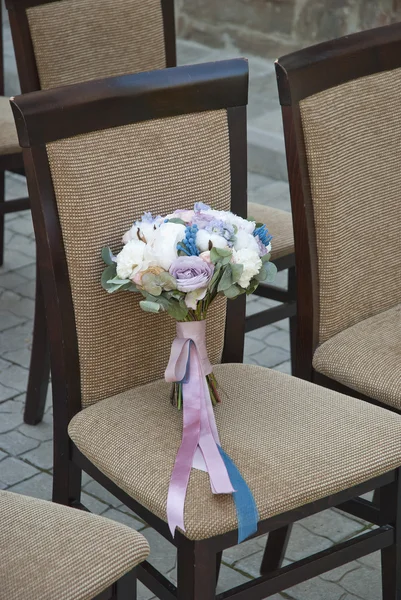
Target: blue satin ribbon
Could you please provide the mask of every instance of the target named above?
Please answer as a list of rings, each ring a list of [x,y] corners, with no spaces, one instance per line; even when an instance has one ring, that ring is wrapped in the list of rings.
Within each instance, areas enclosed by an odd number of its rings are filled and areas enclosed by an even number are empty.
[[[238,543],[242,542],[257,531],[257,526],[259,519],[259,513],[252,493],[232,459],[227,455],[223,449],[219,446],[219,450],[225,464],[232,486],[236,491],[232,494],[236,508],[238,524]]]

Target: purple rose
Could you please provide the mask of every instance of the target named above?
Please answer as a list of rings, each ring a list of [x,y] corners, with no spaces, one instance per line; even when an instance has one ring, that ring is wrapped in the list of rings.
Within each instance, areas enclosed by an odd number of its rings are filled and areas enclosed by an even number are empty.
[[[169,271],[172,276],[177,280],[177,290],[187,293],[198,289],[207,287],[214,272],[214,265],[208,263],[198,256],[179,256],[172,264]]]

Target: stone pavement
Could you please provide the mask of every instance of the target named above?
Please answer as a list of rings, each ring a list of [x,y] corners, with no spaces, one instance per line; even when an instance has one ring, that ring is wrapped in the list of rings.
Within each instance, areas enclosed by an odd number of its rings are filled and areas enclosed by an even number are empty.
[[[52,413],[50,392],[44,422],[35,427],[24,425],[22,419],[32,337],[35,283],[35,246],[30,212],[11,214],[6,216],[6,249],[4,265],[0,270],[0,488],[47,499],[51,499],[52,465]],[[381,600],[379,555],[375,554],[333,571],[311,581],[274,596],[272,600]],[[369,528],[368,524],[334,510],[329,510],[322,514],[306,519],[295,525],[286,559],[291,562],[356,535]],[[115,498],[85,475],[82,501],[91,511],[127,524],[141,530],[151,544],[151,562],[171,579],[175,578],[175,555],[173,547],[126,508]],[[288,323],[284,321],[253,332],[246,338],[246,361],[273,368],[290,373]],[[257,575],[262,556],[264,538],[243,543],[225,553],[218,587],[219,591],[239,584]],[[288,209],[289,205],[287,184],[272,170],[268,178],[259,172],[250,174],[249,186],[250,196],[253,200]],[[251,62],[251,72],[256,74],[251,83],[251,106],[249,112],[252,126],[258,127],[263,113],[262,103],[268,106],[268,92],[262,87],[271,83],[269,77],[262,84],[263,61],[254,58]],[[216,52],[189,42],[179,42],[180,62],[191,62],[217,57]],[[7,198],[23,195],[25,186],[23,178],[16,176],[7,176]],[[8,45],[8,87],[9,93],[15,93],[15,75],[12,70],[12,54]],[[268,301],[251,297],[246,310],[253,312],[270,305]],[[280,137],[279,114],[271,101],[270,118],[276,110],[276,115],[272,131]],[[140,585],[139,600],[149,600],[153,595]],[[285,285],[285,275],[280,274],[279,283]],[[266,63],[265,73],[272,73],[270,66]],[[270,86],[272,99],[275,93]],[[14,89],[9,89],[14,80]]]

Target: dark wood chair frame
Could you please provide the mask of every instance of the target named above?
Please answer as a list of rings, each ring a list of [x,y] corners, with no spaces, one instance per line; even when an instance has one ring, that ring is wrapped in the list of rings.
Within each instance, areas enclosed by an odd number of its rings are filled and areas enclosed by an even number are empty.
[[[247,209],[246,114],[248,67],[243,59],[174,69],[174,74],[158,71],[88,83],[20,96],[12,101],[20,142],[23,148],[34,222],[38,243],[39,261],[50,335],[54,405],[54,477],[53,500],[63,504],[81,508],[81,471],[85,471],[154,528],[177,548],[178,561],[177,588],[146,561],[137,567],[138,577],[160,600],[260,600],[310,578],[380,549],[386,574],[384,600],[400,600],[401,572],[398,568],[401,544],[401,475],[398,469],[351,488],[283,514],[259,522],[257,536],[278,530],[300,519],[334,506],[340,506],[371,490],[381,488],[381,503],[377,519],[379,527],[375,530],[217,595],[216,582],[222,551],[237,544],[237,530],[202,541],[189,541],[180,531],[172,538],[167,524],[124,492],[85,457],[69,438],[67,428],[69,421],[81,408],[79,361],[74,314],[67,266],[56,202],[46,150],[48,142],[82,133],[150,119],[223,108],[227,109],[230,147],[232,210],[245,217]],[[245,297],[228,303],[223,362],[242,362],[245,330]]]
[[[45,406],[48,385],[50,364],[48,357],[49,352],[46,334],[46,323],[44,315],[42,293],[39,282],[37,286],[36,297],[34,346],[32,352],[29,384],[24,416],[24,421],[29,424],[36,424],[42,420]],[[8,9],[22,93],[26,93],[40,90],[40,83],[26,11],[27,8],[52,2],[58,0],[6,0],[6,5]],[[290,336],[292,361],[295,351],[294,345],[296,321],[295,284],[295,258],[292,254],[276,260],[276,265],[279,271],[288,269],[288,290],[284,290],[276,286],[265,284],[261,285],[255,293],[260,296],[281,302],[279,306],[267,309],[246,318],[246,331],[248,332],[290,317]],[[174,0],[160,0],[162,8],[166,58],[166,64],[167,68],[176,66],[176,42],[174,8]]]
[[[293,218],[296,255],[296,267],[298,275],[297,290],[297,331],[294,375],[336,391],[365,401],[400,414],[399,410],[370,398],[315,371],[312,365],[313,356],[318,345],[319,285],[318,276],[316,236],[311,189],[299,103],[302,99],[332,87],[366,76],[401,67],[401,24],[397,23],[320,44],[280,58],[276,63],[276,70],[283,121]],[[380,508],[380,493],[375,493],[373,503],[361,497],[345,504],[341,508],[347,512],[373,523],[378,523]],[[281,564],[290,535],[290,527],[276,532],[276,544],[266,551],[263,561],[263,569],[268,570]]]
[[[43,419],[48,387],[50,371],[50,361],[43,296],[39,274],[37,269],[34,326],[34,332],[27,394],[24,415],[25,423],[35,425]],[[26,10],[30,7],[49,3],[58,0],[6,0],[6,6],[8,10],[19,77],[22,94],[40,90],[40,83]],[[176,66],[176,50],[174,8],[174,0],[161,0],[165,45],[166,67],[172,67]],[[20,200],[6,203],[5,207],[20,206]],[[29,199],[26,199],[26,205],[14,209],[30,208]],[[0,236],[1,232],[1,195],[0,197]],[[22,156],[18,155],[21,165],[22,170]],[[0,168],[2,159],[0,155]]]
[[[5,202],[5,171],[8,171],[24,175],[24,168],[22,154],[21,152],[8,154],[0,155],[0,267],[3,263],[4,257],[4,220],[5,214],[25,210],[30,208],[29,198],[19,198]],[[4,96],[4,61],[3,32],[2,27],[0,27],[0,96]],[[2,16],[2,8],[0,4],[0,24]]]

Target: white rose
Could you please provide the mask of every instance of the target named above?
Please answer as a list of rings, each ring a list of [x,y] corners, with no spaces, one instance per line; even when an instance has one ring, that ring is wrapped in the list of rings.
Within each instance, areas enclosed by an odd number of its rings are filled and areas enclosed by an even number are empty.
[[[202,252],[209,250],[209,242],[212,242],[213,247],[220,248],[228,248],[227,240],[223,237],[217,234],[209,234],[206,230],[202,229],[197,232],[196,239],[196,244],[199,250]]]
[[[161,225],[156,231],[151,244],[153,255],[157,265],[168,271],[173,261],[178,257],[177,244],[183,240],[185,236],[185,225],[173,223],[167,222],[169,223],[162,223]]]
[[[143,261],[146,244],[142,241],[133,239],[127,243],[117,256],[117,276],[122,279],[129,279],[141,268]]]
[[[243,271],[239,280],[238,283],[242,288],[246,289],[249,285],[251,280],[254,276],[258,274],[262,266],[262,262],[257,252],[253,250],[246,248],[236,251],[234,248],[233,253],[233,261],[235,264],[239,264],[243,265]]]
[[[238,230],[238,231],[235,237],[234,246],[235,250],[241,250],[246,248],[254,251],[259,254],[259,247],[254,235],[243,230]]]

